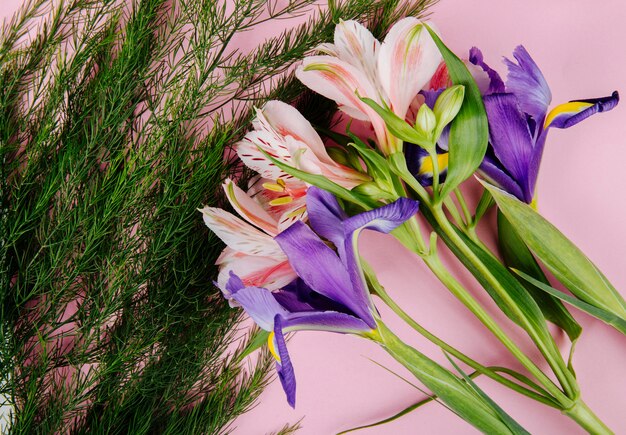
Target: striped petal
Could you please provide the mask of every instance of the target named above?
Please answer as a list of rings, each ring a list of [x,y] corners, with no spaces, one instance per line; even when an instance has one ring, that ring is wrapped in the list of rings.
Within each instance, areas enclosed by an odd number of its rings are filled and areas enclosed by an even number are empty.
[[[291,158],[284,143],[276,138],[270,133],[263,131],[251,131],[245,135],[244,139],[234,146],[239,157],[246,166],[258,173],[264,178],[275,180],[281,178],[291,178],[266,157],[260,149],[274,157],[281,160]]]
[[[508,73],[506,85],[507,91],[516,95],[523,112],[531,116],[538,123],[542,122],[546,114],[552,98],[551,92],[545,79],[542,73],[534,61],[524,47],[520,45],[514,49],[513,55],[517,63],[505,58],[505,63],[508,68]]]
[[[251,255],[268,256],[272,256],[281,255],[281,251],[272,237],[260,231],[241,219],[221,209],[212,207],[205,207],[199,210],[203,215],[204,222],[225,244],[234,250]]]
[[[440,65],[442,57],[430,34],[419,20],[413,17],[408,17],[399,21],[391,28],[380,49],[378,59],[378,69],[380,82],[389,99],[391,110],[404,120],[411,102],[422,88],[429,82]]]
[[[270,257],[264,256],[255,256],[233,251],[228,247],[221,256],[217,263],[220,267],[217,280],[218,288],[224,289],[232,271],[241,278],[245,285],[250,286],[264,287],[270,290],[278,290],[291,282],[298,277],[289,264],[287,258],[283,255]]]
[[[334,163],[326,151],[323,141],[311,125],[295,107],[280,101],[273,100],[266,103],[262,110],[258,111],[255,127],[258,130],[272,131],[279,139],[290,137],[303,144],[313,152],[321,162],[328,164]]]
[[[268,234],[273,236],[278,233],[276,220],[256,201],[249,196],[229,179],[227,179],[223,186],[227,198],[232,206],[239,215],[255,226],[262,229]]]

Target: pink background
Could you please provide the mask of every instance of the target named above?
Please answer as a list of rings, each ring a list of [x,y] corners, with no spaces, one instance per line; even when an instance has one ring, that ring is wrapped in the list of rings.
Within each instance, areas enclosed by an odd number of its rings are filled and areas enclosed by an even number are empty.
[[[481,47],[487,61],[503,73],[500,57],[509,56],[515,46],[523,43],[542,69],[552,89],[554,105],[570,99],[606,96],[616,89],[626,94],[626,52],[623,45],[626,40],[626,7],[622,0],[591,2],[587,0],[444,0],[431,11],[447,45],[462,55],[473,45]],[[626,229],[624,225],[626,176],[626,102],[610,113],[599,115],[569,130],[552,132],[546,149],[538,188],[541,212],[577,244],[605,273],[617,288],[626,293]],[[359,338],[327,333],[304,332],[296,335],[289,344],[298,382],[297,408],[293,410],[288,406],[278,382],[272,383],[263,394],[258,406],[235,422],[236,434],[261,434],[278,430],[287,422],[294,423],[303,417],[301,435],[328,434],[385,418],[421,398],[422,394],[371,362],[370,358],[400,373],[405,374],[383,351]],[[393,240],[377,234],[368,234],[362,244],[365,255],[375,266],[383,283],[400,304],[426,327],[484,364],[516,366],[501,347],[431,275],[420,261],[408,254]],[[584,399],[616,433],[626,433],[626,376],[622,373],[626,362],[626,338],[603,324],[579,313],[574,313],[584,327],[574,360]],[[578,427],[556,411],[535,403],[488,381],[478,380],[479,384],[530,432],[544,434],[583,433]],[[477,432],[441,406],[430,404],[390,424],[361,432],[365,434],[406,434],[411,433],[468,434]],[[385,309],[382,316],[402,337],[425,353],[443,363],[445,359],[438,349],[403,326]],[[16,0],[1,0],[0,17],[12,14],[21,2]],[[484,301],[480,288],[466,274],[463,279]],[[512,335],[524,342],[522,335],[513,330]],[[558,335],[559,343],[567,343],[563,336]]]

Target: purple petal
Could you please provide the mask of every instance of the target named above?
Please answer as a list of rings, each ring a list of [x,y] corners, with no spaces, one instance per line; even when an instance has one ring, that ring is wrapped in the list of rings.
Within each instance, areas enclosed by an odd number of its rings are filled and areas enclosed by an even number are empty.
[[[518,184],[501,166],[493,156],[486,155],[478,170],[481,175],[487,180],[523,201],[526,196]],[[530,196],[532,197],[532,191]]]
[[[287,349],[283,333],[283,320],[280,315],[277,315],[274,320],[274,337],[278,354],[280,358],[280,362],[277,362],[276,367],[279,378],[286,395],[287,401],[292,408],[295,408],[296,384],[295,373]]]
[[[366,228],[385,233],[392,231],[411,217],[418,211],[419,203],[407,198],[401,198],[394,202],[379,208],[356,215],[344,221],[345,236],[344,249],[345,255],[342,259],[347,268],[357,296],[362,303],[369,307],[368,317],[359,316],[373,329],[377,327],[371,312],[375,312],[375,308],[370,296],[359,260],[358,253],[358,238],[362,229]]]
[[[343,243],[344,234],[342,222],[348,217],[340,206],[334,195],[322,189],[312,186],[307,191],[306,200],[309,219],[312,227],[316,233],[332,242],[337,246],[341,246]]]
[[[440,88],[442,89],[434,90],[423,90],[419,92],[424,96],[424,102],[429,108],[433,109],[435,104],[437,100],[441,94],[446,89],[444,88]]]
[[[619,93],[616,91],[610,96],[602,98],[583,100],[578,100],[555,107],[550,113],[546,119],[546,123],[545,127],[540,134],[534,148],[533,156],[530,163],[529,180],[530,185],[534,186],[538,174],[542,156],[549,129],[552,127],[564,129],[572,126],[597,113],[609,111],[616,107],[619,101]],[[576,104],[578,103],[589,103],[587,104]]]
[[[278,292],[274,292],[273,294],[277,301],[291,313],[295,313],[315,311],[335,311],[353,315],[351,311],[344,306],[312,290],[302,279],[298,278]]]
[[[349,218],[344,222],[346,234],[346,239],[350,238],[357,231],[365,228],[370,229],[384,233],[389,233],[417,213],[419,206],[419,202],[406,198],[401,198],[392,203],[376,209],[364,212]]]
[[[533,153],[533,141],[526,118],[520,110],[516,96],[512,94],[495,94],[484,97],[485,106],[489,121],[490,141],[496,157],[507,171],[525,192],[533,189],[529,184],[529,168]],[[527,202],[533,199],[523,198]]]
[[[551,111],[547,119],[545,128],[553,127],[562,129],[571,127],[591,116],[597,113],[609,111],[616,107],[619,101],[619,94],[615,90],[611,96],[600,98],[584,100],[577,100],[558,106]]]
[[[332,300],[343,305],[370,325],[375,324],[370,309],[368,297],[362,293],[362,288],[355,287],[345,266],[336,254],[307,226],[303,222],[299,221],[293,224],[286,230],[279,234],[275,239],[288,258],[291,265],[296,272],[310,288]]]
[[[286,315],[289,313],[278,302],[270,291],[264,288],[254,287],[245,287],[240,289],[232,295],[232,299],[236,301],[255,322],[262,330],[271,331],[274,327],[274,318],[278,315]]]
[[[226,288],[225,294],[227,293],[232,296],[234,294],[241,289],[246,287],[245,286],[239,276],[237,276],[232,270],[229,275],[229,279],[226,284],[225,288]]]
[[[507,91],[515,94],[523,111],[534,118],[538,122],[542,122],[546,114],[552,98],[551,92],[543,75],[538,67],[524,47],[521,45],[515,48],[513,54],[518,63],[517,64],[505,58],[505,63],[509,70],[506,83]]]
[[[342,333],[359,333],[371,331],[372,328],[367,325],[364,321],[354,316],[343,313],[330,311],[298,313],[291,314],[283,320],[283,332],[289,332],[303,330],[307,330],[324,331]]]
[[[488,94],[497,93],[505,93],[505,88],[504,83],[501,78],[497,71],[494,70],[485,63],[483,59],[483,55],[481,51],[476,47],[471,47],[469,54],[469,61],[473,64],[478,66],[484,70],[487,74],[490,80],[490,84],[488,90]]]

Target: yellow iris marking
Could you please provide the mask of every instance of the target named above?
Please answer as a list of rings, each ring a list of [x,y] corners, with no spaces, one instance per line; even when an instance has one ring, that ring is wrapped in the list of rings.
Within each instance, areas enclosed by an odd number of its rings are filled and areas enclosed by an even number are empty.
[[[432,158],[430,156],[426,156],[422,161],[419,172],[421,174],[432,174],[434,169],[433,164]],[[438,168],[440,173],[447,169],[448,163],[448,153],[444,153],[437,156],[438,164]]]
[[[562,104],[552,109],[546,118],[544,125],[544,129],[548,127],[554,120],[558,116],[565,113],[576,113],[594,105],[594,104],[586,102],[575,101]]]
[[[286,196],[278,198],[272,200],[268,203],[272,206],[275,206],[287,204],[291,203],[293,200],[293,198],[289,196]]]
[[[275,334],[273,331],[269,334],[268,339],[268,347],[275,360],[279,362],[281,361],[279,356],[274,345],[274,338]]]

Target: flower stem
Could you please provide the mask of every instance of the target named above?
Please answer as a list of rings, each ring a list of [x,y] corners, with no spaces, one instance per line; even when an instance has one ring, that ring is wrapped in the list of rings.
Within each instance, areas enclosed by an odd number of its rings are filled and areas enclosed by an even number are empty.
[[[578,423],[580,426],[593,435],[600,435],[613,434],[613,431],[606,426],[595,414],[582,400],[578,400],[572,408],[563,413],[568,416]]]
[[[565,391],[567,396],[572,399],[576,397],[578,393],[578,386],[575,379],[567,369],[565,362],[558,351],[554,342],[545,342],[543,338],[537,334],[518,305],[490,270],[462,239],[452,226],[446,217],[440,205],[435,205],[430,210],[436,222],[447,237],[455,246],[471,263],[481,274],[493,288],[521,322],[523,327],[534,341],[554,372]],[[549,379],[544,374],[545,380]]]
[[[419,333],[446,352],[476,370],[477,373],[483,374],[511,389],[532,399],[552,407],[559,408],[559,406],[550,398],[524,387],[519,384],[508,379],[489,368],[484,366],[442,340],[423,327],[410,316],[388,295],[383,287],[379,284],[373,284],[374,291],[392,310],[410,326]],[[533,383],[533,388],[539,388],[543,392],[548,393]],[[376,279],[368,274],[368,279]]]

